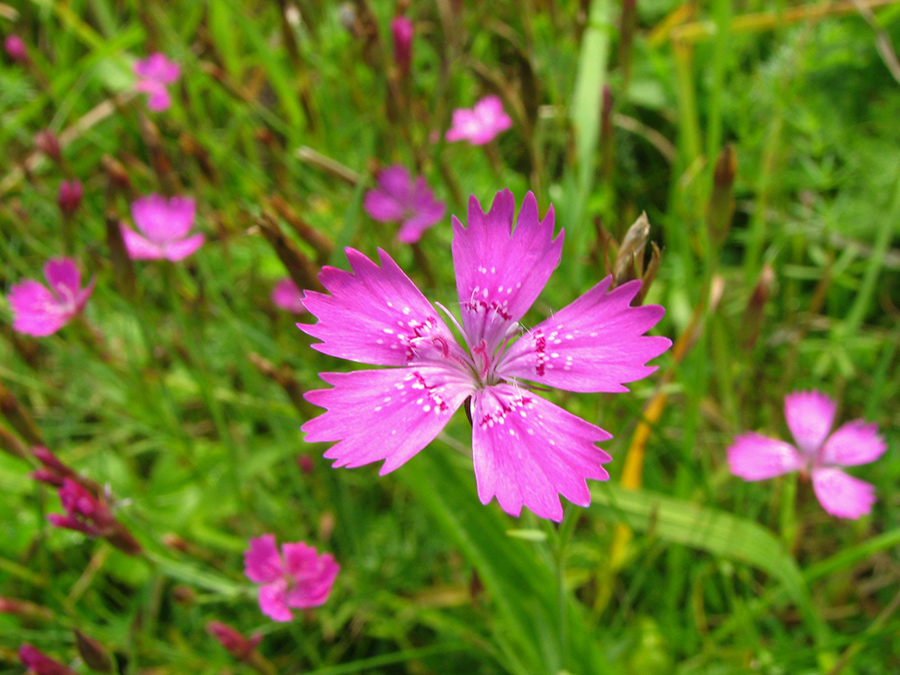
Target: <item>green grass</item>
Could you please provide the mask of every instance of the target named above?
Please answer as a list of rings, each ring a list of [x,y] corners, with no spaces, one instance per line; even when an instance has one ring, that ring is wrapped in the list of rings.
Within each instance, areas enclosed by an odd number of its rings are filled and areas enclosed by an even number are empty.
[[[898,322],[900,311],[900,88],[877,52],[873,30],[853,11],[819,18],[788,13],[798,2],[705,2],[689,17],[675,0],[639,1],[632,47],[622,51],[620,2],[594,1],[468,3],[411,1],[407,12],[416,22],[411,81],[397,81],[390,34],[393,1],[295,2],[285,19],[276,2],[33,1],[0,5],[0,34],[18,33],[30,47],[31,67],[0,60],[0,290],[39,274],[44,261],[63,252],[63,224],[55,200],[60,180],[77,176],[86,186],[70,252],[98,283],[83,318],[46,339],[17,335],[6,300],[0,301],[0,380],[34,421],[44,443],[66,462],[112,491],[117,515],[146,549],[138,560],[101,541],[50,527],[45,515],[61,511],[55,491],[30,479],[31,464],[0,453],[0,595],[46,608],[35,614],[0,613],[0,673],[22,672],[14,652],[27,641],[85,674],[72,629],[98,640],[122,673],[249,672],[205,632],[211,619],[262,635],[260,672],[559,674],[890,673],[899,669],[896,556],[900,548]],[[657,373],[618,395],[547,394],[558,403],[611,432],[611,482],[592,484],[592,507],[569,506],[559,527],[525,513],[518,520],[477,499],[469,452],[471,431],[461,412],[438,440],[395,473],[379,478],[376,466],[335,471],[298,429],[318,408],[295,403],[257,357],[262,356],[304,392],[322,386],[317,373],[355,367],[320,354],[268,296],[286,270],[256,222],[277,195],[335,246],[328,263],[346,268],[342,247],[388,251],[433,301],[455,307],[449,214],[463,218],[469,193],[487,203],[506,186],[520,199],[533,189],[543,213],[552,202],[566,237],[563,262],[527,320],[533,324],[607,275],[595,222],[618,237],[646,209],[663,261],[647,299],[668,310],[655,332],[675,339],[690,328],[697,338],[681,360],[662,355]],[[877,486],[873,515],[852,522],[829,517],[797,476],[748,484],[729,474],[724,452],[736,433],[750,429],[787,438],[782,409],[786,392],[817,388],[838,400],[840,421],[863,417],[878,424],[890,447],[884,458],[851,472]],[[249,538],[268,533],[333,553],[342,568],[329,602],[285,625],[262,616],[241,559]],[[135,294],[129,296],[112,268],[105,217],[127,220],[134,196],[167,191],[194,196],[206,245],[182,263],[136,262]],[[397,162],[426,177],[449,212],[413,250],[365,213],[361,202],[377,168]],[[499,93],[516,124],[486,148],[442,141],[454,108],[470,106],[485,93]],[[161,50],[183,67],[170,111],[152,115],[131,91],[133,60]],[[619,485],[626,454],[644,407],[661,385],[669,397],[648,438],[639,491]],[[722,237],[706,229],[730,199],[712,200],[715,162],[726,142],[737,154],[730,228]],[[61,163],[32,156],[36,132],[48,128],[69,138]],[[876,20],[895,44],[900,40],[900,11],[893,5],[874,8]],[[371,42],[344,26],[367,8],[378,31]],[[352,185],[299,150],[305,146],[361,178]],[[115,186],[106,168],[112,158],[127,170],[131,191]],[[281,220],[281,228],[311,260],[318,252]],[[624,524],[633,533],[619,562],[610,558]],[[773,276],[767,293],[753,295],[766,265]],[[13,416],[5,415],[0,431],[22,439]],[[612,117],[602,115],[604,88],[612,95]],[[299,469],[299,455],[310,455],[312,471]],[[752,13],[774,20],[747,24]]]

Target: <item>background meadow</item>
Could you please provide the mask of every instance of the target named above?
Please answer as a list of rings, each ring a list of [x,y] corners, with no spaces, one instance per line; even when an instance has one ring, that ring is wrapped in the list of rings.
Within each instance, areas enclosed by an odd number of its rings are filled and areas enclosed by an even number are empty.
[[[772,0],[464,2],[460,0],[252,1],[0,0],[0,35],[21,37],[27,55],[0,60],[0,447],[0,672],[22,673],[17,651],[26,642],[80,673],[510,673],[514,674],[889,673],[900,670],[900,492],[900,377],[900,68],[893,46],[900,41],[900,4],[878,0],[805,4]],[[315,352],[295,323],[314,319],[276,307],[271,290],[288,274],[310,289],[322,263],[346,268],[345,245],[371,256],[382,246],[432,300],[456,307],[449,214],[463,218],[470,193],[486,207],[506,187],[521,201],[528,189],[566,231],[563,261],[525,322],[533,325],[607,276],[628,227],[646,210],[661,257],[656,269],[649,243],[639,262],[657,270],[645,300],[667,308],[654,333],[674,340],[655,373],[622,394],[547,394],[554,402],[612,432],[610,482],[590,484],[594,503],[585,509],[568,504],[561,526],[478,502],[472,470],[469,423],[461,412],[435,442],[396,472],[379,478],[377,465],[336,471],[298,427],[319,412],[301,394],[322,386],[318,373],[359,367]],[[850,470],[877,488],[873,513],[856,521],[829,516],[797,474],[750,484],[730,474],[725,449],[745,430],[790,439],[782,411],[786,393],[819,389],[838,401],[838,424],[858,418],[877,423],[889,449],[877,462]],[[262,615],[242,560],[250,538],[268,533],[331,553],[342,567],[327,603],[279,624]],[[144,549],[137,556],[46,520],[62,510],[55,489],[30,477],[38,464],[25,449],[40,445],[107,490],[115,515]],[[193,197],[205,244],[184,261],[128,260],[114,236],[136,198],[154,193]],[[97,284],[82,313],[55,334],[38,338],[15,332],[7,294],[21,279],[40,279],[44,262],[65,253]],[[396,163],[425,178],[448,211],[414,246],[396,241],[397,226],[374,221],[362,207],[380,169]],[[443,139],[454,112],[490,94],[499,96],[513,126],[483,147]],[[134,63],[157,51],[181,65],[168,110],[153,112],[135,86]],[[262,640],[241,662],[206,631],[215,620]],[[396,59],[390,25],[402,13],[414,23],[409,71]],[[59,209],[60,183],[80,179],[84,196],[74,209]]]

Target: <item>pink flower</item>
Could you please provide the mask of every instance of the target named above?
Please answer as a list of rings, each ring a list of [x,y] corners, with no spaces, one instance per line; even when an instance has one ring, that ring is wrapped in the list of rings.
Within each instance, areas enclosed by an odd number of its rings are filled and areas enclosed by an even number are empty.
[[[396,165],[383,170],[378,176],[378,188],[367,192],[364,199],[364,208],[371,217],[380,222],[401,222],[401,226],[396,238],[403,243],[416,243],[425,231],[443,218],[446,208],[444,203],[436,200],[433,193],[423,178],[419,177],[413,182],[408,171],[402,166]]]
[[[5,51],[14,62],[23,63],[27,63],[29,59],[26,46],[23,40],[18,36],[14,34],[6,35],[4,42]]]
[[[279,553],[274,535],[268,534],[250,540],[250,547],[245,553],[245,574],[251,581],[261,584],[259,591],[259,603],[262,612],[274,620],[284,622],[294,618],[289,608],[307,608],[319,606],[326,602],[340,567],[330,554],[319,555],[315,549],[304,543],[291,543],[283,544]]]
[[[505,112],[500,98],[495,95],[489,95],[477,102],[473,109],[457,109],[453,111],[451,128],[446,132],[446,141],[468,140],[472,145],[480,145],[488,143],[500,133],[512,127],[512,120]]]
[[[98,497],[75,479],[65,478],[59,490],[59,496],[66,514],[48,514],[47,519],[56,527],[76,530],[95,537],[107,537],[114,533],[117,526],[117,522],[112,514],[108,505],[104,499]]]
[[[148,107],[151,111],[158,112],[167,110],[171,105],[171,98],[166,85],[173,83],[180,77],[180,66],[175,62],[170,60],[164,55],[160,53],[154,53],[145,59],[134,62],[134,72],[138,78],[135,87],[136,91],[148,94]]]
[[[139,234],[124,224],[121,226],[124,242],[129,255],[132,259],[167,259],[171,261],[179,261],[194,253],[204,242],[205,238],[202,233],[187,236],[194,222],[196,207],[194,199],[183,197],[173,197],[169,199],[159,195],[152,194],[134,201],[131,206],[132,216],[135,224],[142,234]]]
[[[414,24],[408,17],[402,16],[396,16],[391,23],[391,29],[394,45],[394,50],[395,60],[403,76],[408,76],[410,72],[411,62],[411,45],[414,32]]]
[[[785,397],[785,416],[796,445],[752,432],[737,436],[733,444],[727,449],[729,465],[732,473],[749,481],[762,480],[799,470],[803,476],[811,475],[814,491],[822,507],[831,515],[856,519],[870,512],[875,501],[874,486],[852,477],[836,467],[860,465],[874,461],[886,451],[886,443],[878,434],[877,425],[854,420],[843,425],[829,435],[835,417],[836,403],[827,396],[817,391],[799,391]]]
[[[45,654],[26,642],[21,645],[18,654],[21,661],[29,671],[37,675],[77,675],[76,672],[63,664],[52,659]]]
[[[65,257],[49,260],[44,267],[44,275],[49,285],[49,289],[38,281],[27,280],[12,286],[8,299],[14,315],[13,328],[22,333],[35,336],[47,336],[57,331],[64,326],[77,314],[82,310],[94,287],[94,279],[82,290],[80,273],[74,261]]]
[[[528,331],[519,324],[560,261],[563,233],[553,239],[554,219],[552,206],[541,222],[534,194],[526,195],[513,231],[515,200],[510,190],[499,191],[488,214],[470,197],[467,228],[454,217],[452,250],[463,324],[451,319],[463,336],[463,348],[433,306],[384,251],[380,251],[381,268],[356,250],[346,249],[353,273],[325,266],[319,278],[331,295],[307,291],[303,303],[320,322],[299,328],[323,342],[313,345],[320,352],[354,361],[392,368],[320,375],[334,388],[309,392],[305,398],[328,411],[303,425],[307,442],[340,441],[324,454],[338,467],[356,467],[384,459],[381,475],[400,467],[433,440],[465,401],[473,424],[473,460],[479,498],[486,505],[495,495],[502,509],[517,516],[524,505],[539,516],[558,521],[564,516],[558,495],[586,507],[591,499],[585,479],[608,480],[603,464],[612,458],[594,444],[611,438],[611,434],[534,394],[522,380],[578,392],[624,392],[623,383],[641,379],[656,369],[643,364],[670,348],[668,338],[643,336],[665,313],[660,306],[630,307],[641,282],[629,282],[608,293],[610,276],[565,308]]]
[[[282,309],[297,314],[301,314],[307,312],[302,302],[302,294],[294,281],[290,278],[284,278],[276,284],[273,289],[271,297],[273,304]]]

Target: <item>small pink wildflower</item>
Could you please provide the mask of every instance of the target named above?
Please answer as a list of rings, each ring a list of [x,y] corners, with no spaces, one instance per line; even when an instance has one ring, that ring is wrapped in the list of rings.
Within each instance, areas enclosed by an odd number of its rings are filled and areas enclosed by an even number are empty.
[[[151,111],[158,112],[167,110],[171,105],[171,98],[166,85],[173,83],[180,77],[180,66],[175,62],[170,60],[164,55],[160,53],[154,53],[145,59],[134,62],[134,72],[138,78],[135,87],[136,91],[148,94],[148,107]]]
[[[661,306],[630,307],[641,282],[631,281],[608,293],[612,277],[608,277],[568,306],[527,331],[519,323],[539,295],[561,258],[563,232],[555,238],[553,206],[540,221],[535,195],[527,193],[513,230],[515,199],[507,189],[498,193],[487,214],[473,195],[470,199],[467,228],[454,217],[452,251],[462,318],[461,345],[433,306],[386,253],[379,250],[381,268],[355,249],[345,249],[353,272],[324,267],[319,277],[329,294],[306,291],[303,304],[320,320],[314,325],[298,325],[304,332],[323,341],[312,347],[328,355],[388,368],[319,375],[334,388],[307,392],[306,399],[328,411],[304,424],[307,442],[340,441],[324,454],[338,467],[356,467],[385,459],[380,474],[387,474],[410,460],[439,434],[456,410],[466,402],[473,427],[472,449],[479,499],[486,505],[495,495],[503,511],[518,517],[524,505],[540,517],[559,521],[564,517],[559,495],[582,507],[591,503],[586,479],[608,480],[603,464],[612,458],[595,444],[613,437],[609,433],[536,395],[523,380],[576,392],[625,392],[625,383],[641,379],[656,369],[644,364],[672,346],[668,338],[643,335],[665,314]]]
[[[37,675],[78,675],[75,671],[61,663],[54,660],[28,643],[21,644],[18,654],[21,661],[26,667],[28,671]]]
[[[250,547],[245,553],[245,574],[251,581],[261,584],[259,591],[260,610],[275,621],[285,622],[293,619],[290,608],[307,608],[319,606],[326,602],[340,567],[330,554],[318,554],[314,548],[302,542],[283,544],[279,552],[274,535],[267,534],[250,540]]]
[[[50,289],[37,281],[27,280],[12,286],[8,299],[14,315],[13,327],[16,331],[33,336],[46,336],[54,333],[64,326],[82,310],[94,287],[94,279],[82,290],[80,273],[74,261],[63,257],[49,260],[44,267],[44,274]]]
[[[4,49],[12,60],[19,63],[27,63],[29,59],[26,46],[23,40],[18,36],[14,34],[6,35],[4,42]]]
[[[875,501],[874,486],[852,477],[836,467],[866,464],[878,459],[886,450],[886,443],[878,433],[877,424],[867,424],[861,419],[848,422],[829,435],[834,422],[836,403],[819,391],[799,391],[785,396],[784,410],[787,423],[796,445],[753,432],[738,435],[727,451],[729,466],[733,474],[749,481],[763,480],[799,470],[803,477],[811,476],[814,491],[821,505],[829,514],[839,517],[856,519],[870,512]]]
[[[121,229],[125,245],[131,259],[167,259],[171,261],[179,261],[194,253],[204,242],[205,238],[202,233],[187,236],[195,220],[196,205],[194,199],[183,197],[174,197],[167,199],[160,195],[152,194],[134,201],[131,206],[133,220],[141,235],[122,223]]]
[[[380,222],[401,222],[397,237],[400,242],[412,244],[419,241],[424,231],[442,219],[446,210],[445,204],[437,200],[423,177],[419,177],[413,182],[409,173],[403,166],[395,165],[380,172],[378,176],[378,188],[366,192],[363,207],[371,217]]]
[[[302,293],[294,281],[290,278],[284,278],[277,283],[273,289],[271,297],[273,304],[282,309],[297,314],[301,314],[307,312],[302,302]]]
[[[503,109],[503,105],[499,97],[495,95],[489,95],[477,102],[473,109],[457,109],[453,111],[451,128],[446,132],[446,141],[468,140],[472,145],[482,145],[491,141],[499,134],[512,126],[512,120]]]
[[[75,479],[65,478],[59,490],[59,496],[66,514],[48,514],[47,519],[56,527],[70,529],[81,532],[94,537],[108,537],[116,531],[117,523],[108,505],[104,499],[98,497]]]

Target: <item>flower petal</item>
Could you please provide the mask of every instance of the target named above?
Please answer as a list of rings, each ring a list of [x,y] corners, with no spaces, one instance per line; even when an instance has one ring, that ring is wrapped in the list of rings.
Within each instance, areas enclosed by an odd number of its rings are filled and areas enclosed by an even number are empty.
[[[839,469],[828,467],[814,469],[812,473],[812,482],[815,493],[822,507],[830,514],[838,517],[856,519],[871,512],[872,507],[876,500],[874,486],[864,481],[852,477]]]
[[[330,554],[318,554],[314,548],[301,542],[283,545],[287,574],[295,580],[295,585],[287,592],[287,605],[294,608],[305,608],[318,606],[324,603],[327,599],[340,568]]]
[[[179,261],[191,255],[202,246],[205,241],[205,234],[198,233],[181,240],[167,243],[163,245],[164,256],[169,260],[175,262]]]
[[[284,564],[273,534],[266,534],[256,538],[250,539],[249,544],[250,548],[244,554],[245,570],[245,575],[252,581],[256,583],[269,583],[281,578],[284,570]]]
[[[826,466],[831,465],[851,466],[869,463],[879,458],[887,449],[886,441],[878,434],[877,425],[873,423],[869,424],[862,420],[854,420],[841,426],[826,440],[819,456],[819,463]]]
[[[140,260],[161,259],[165,257],[161,246],[150,241],[124,224],[120,225],[125,246],[129,257],[134,260]]]
[[[489,213],[485,214],[476,198],[470,196],[467,227],[463,227],[457,218],[453,218],[454,235],[452,249],[464,330],[473,349],[483,340],[488,353],[492,353],[536,300],[560,260],[563,238],[562,232],[553,240],[554,212],[551,205],[543,221],[539,221],[536,198],[530,191],[525,197],[513,232],[512,227],[515,200],[509,189],[497,193]]]
[[[394,222],[402,220],[406,213],[406,208],[392,196],[383,192],[376,190],[371,190],[366,193],[363,204],[365,211],[374,219],[380,222]]]
[[[314,325],[298,324],[298,328],[323,342],[311,346],[319,351],[334,356],[372,365],[413,365],[430,360],[442,362],[465,359],[465,354],[434,308],[414,284],[385,252],[379,249],[381,268],[358,251],[348,248],[346,252],[353,273],[326,266],[318,276],[331,295],[310,291],[305,292],[303,303],[308,310],[320,320]]]
[[[581,507],[590,504],[590,495],[585,479],[608,480],[608,474],[601,464],[611,460],[610,456],[594,444],[612,438],[609,433],[543,399],[510,384],[501,384],[483,389],[473,395],[472,406],[474,467],[480,500],[486,505],[495,495],[502,509],[511,515],[518,516],[523,505],[540,517],[560,521],[563,515],[559,494]]]
[[[380,471],[382,476],[402,465],[434,439],[466,397],[472,393],[473,386],[466,375],[446,367],[416,367],[344,373],[322,373],[321,377],[335,388],[308,392],[305,397],[311,403],[327,409],[325,413],[303,425],[307,442],[341,441],[324,453],[325,458],[336,460],[332,466],[352,468],[380,460],[386,460]]]
[[[271,583],[263,585],[259,588],[258,600],[262,613],[274,620],[280,622],[287,622],[293,620],[293,615],[287,604],[287,583],[284,579],[280,579]]]
[[[159,85],[149,92],[147,104],[149,110],[153,112],[162,112],[170,108],[172,103],[171,95],[165,86]]]
[[[669,338],[642,335],[662,319],[664,308],[654,305],[631,307],[630,303],[640,288],[640,281],[629,282],[607,293],[611,277],[607,278],[555,315],[542,322],[515,342],[501,358],[496,370],[503,377],[517,377],[572,391],[587,392],[623,392],[629,390],[622,384],[643,378],[657,368],[643,364],[665,352],[671,345]]]
[[[135,225],[147,239],[157,244],[161,244],[181,239],[186,237],[194,223],[196,212],[196,204],[193,199],[185,197],[173,197],[168,199],[156,193],[136,199],[131,205],[132,215]]]
[[[813,458],[817,453],[831,430],[836,410],[836,404],[832,399],[818,391],[798,391],[785,396],[784,410],[787,423],[800,450],[808,457]]]
[[[799,470],[805,465],[805,459],[792,444],[776,439],[751,432],[737,436],[732,444],[727,450],[728,463],[732,474],[749,481],[763,480]]]
[[[74,304],[80,289],[80,273],[74,261],[68,258],[50,259],[44,266],[44,274],[49,284],[50,288],[60,299]]]
[[[46,336],[56,332],[66,324],[74,313],[66,308],[45,286],[34,280],[26,280],[18,284],[13,285],[7,298],[14,316],[13,327],[16,331],[29,335],[40,337]]]
[[[290,278],[284,278],[277,283],[273,289],[271,296],[272,302],[278,307],[287,311],[298,314],[306,313],[306,309],[303,304],[303,295],[294,281]]]

